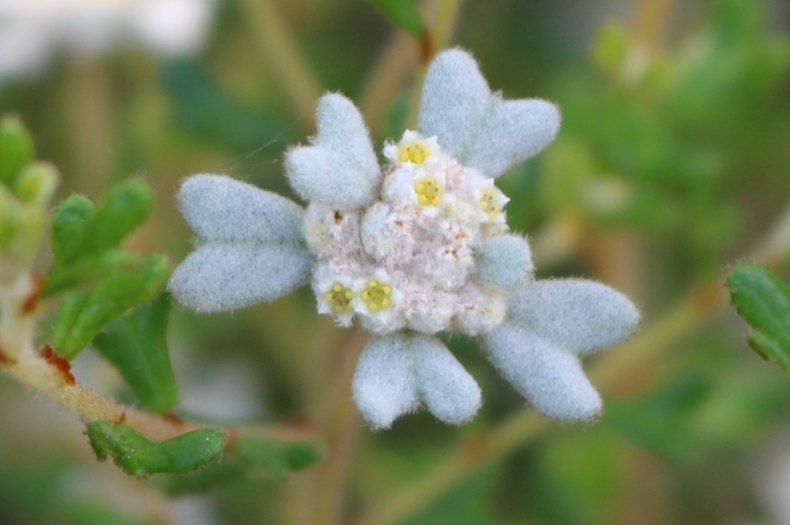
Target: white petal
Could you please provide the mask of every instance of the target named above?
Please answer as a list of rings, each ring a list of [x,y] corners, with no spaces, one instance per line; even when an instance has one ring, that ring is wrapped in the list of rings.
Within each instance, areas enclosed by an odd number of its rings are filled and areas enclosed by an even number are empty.
[[[297,243],[302,239],[301,224],[304,210],[298,205],[283,197],[222,175],[209,175],[203,174],[187,178],[183,183],[178,193],[178,200],[183,214],[192,228],[201,239],[211,241],[215,240],[264,243],[279,242]]]
[[[434,59],[425,75],[418,119],[418,128],[424,137],[437,136],[440,146],[451,153],[463,162],[462,156],[481,126],[491,98],[490,90],[471,55],[459,49],[451,49],[438,54]]]
[[[482,282],[506,291],[514,291],[531,279],[534,269],[530,249],[526,240],[520,237],[512,235],[504,235],[490,239],[475,250],[475,269],[476,275]]]
[[[199,248],[188,256],[176,269],[170,279],[168,288],[179,303],[200,313],[208,313],[242,308],[263,301],[271,301],[289,293],[307,281],[314,262],[312,256],[304,249],[296,245],[277,244],[267,245],[236,245],[210,244]]]
[[[639,312],[626,296],[607,286],[593,281],[569,279],[540,281],[532,283],[508,298],[508,317],[515,323],[568,350],[580,355],[584,355],[619,343],[628,337],[635,329],[639,321]]]
[[[415,366],[418,386],[421,397],[429,411],[445,423],[458,425],[466,422],[473,418],[481,404],[481,392],[476,382],[444,345],[435,337],[424,335],[412,335],[410,342],[415,354]]]
[[[394,420],[402,414],[416,410],[420,406],[413,372],[414,354],[407,347],[407,338],[401,333],[392,335],[372,338],[359,359],[352,383],[353,398],[364,419],[376,429],[389,428]]]
[[[349,210],[362,208],[375,200],[381,177],[380,167],[367,130],[359,112],[350,100],[338,94],[327,94],[319,100],[316,114],[317,124],[317,134],[313,141],[313,145],[294,148],[287,153],[285,161],[286,174],[294,190],[305,200],[323,203],[336,208]]]
[[[554,419],[570,422],[588,421],[599,415],[602,409],[602,402],[600,396],[584,374],[578,357],[523,328],[513,325],[506,320],[483,338],[483,347],[487,356],[503,375],[537,410]]]
[[[477,168],[487,175],[496,178],[512,167],[535,155],[555,139],[560,127],[560,113],[555,105],[539,99],[530,99],[506,101],[494,97],[473,141],[465,149],[462,161],[466,165]]]

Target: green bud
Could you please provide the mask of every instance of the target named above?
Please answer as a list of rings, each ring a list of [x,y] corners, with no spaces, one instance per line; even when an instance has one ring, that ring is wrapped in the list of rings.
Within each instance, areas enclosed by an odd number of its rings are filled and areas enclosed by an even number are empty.
[[[34,148],[32,139],[25,127],[17,117],[7,116],[0,119],[0,182],[10,187],[14,186],[15,179],[21,169],[34,159]]]
[[[14,190],[16,194],[22,202],[40,207],[46,207],[49,203],[52,196],[58,184],[60,176],[58,171],[53,164],[45,162],[35,162],[26,166],[19,174],[14,186]]]

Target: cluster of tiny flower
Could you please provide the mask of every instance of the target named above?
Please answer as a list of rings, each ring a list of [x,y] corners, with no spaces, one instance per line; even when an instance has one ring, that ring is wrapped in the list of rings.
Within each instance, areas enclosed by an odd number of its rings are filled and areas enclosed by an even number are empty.
[[[475,254],[486,242],[508,232],[503,207],[508,200],[494,185],[492,180],[473,168],[465,167],[439,146],[436,137],[424,138],[417,132],[407,131],[399,143],[385,145],[384,153],[390,164],[383,174],[381,198],[362,210],[340,211],[319,202],[308,205],[304,222],[304,232],[309,248],[319,256],[313,279],[319,312],[334,315],[341,326],[350,326],[354,314],[368,331],[381,334],[407,329],[425,333],[453,330],[474,336],[492,330],[504,317],[506,308],[504,290],[483,283],[474,277]],[[524,264],[530,261],[525,251]]]
[[[316,114],[317,132],[309,144],[288,150],[285,160],[286,174],[293,189],[308,203],[307,210],[277,195],[222,176],[202,174],[188,179],[178,192],[181,209],[202,243],[175,270],[168,287],[180,303],[201,313],[228,310],[278,298],[311,280],[321,313],[333,315],[342,326],[349,326],[355,317],[373,336],[360,357],[352,384],[353,398],[366,421],[376,428],[388,428],[398,416],[424,407],[445,423],[460,424],[473,418],[483,400],[478,384],[434,334],[441,331],[456,331],[479,337],[486,357],[540,412],[562,421],[589,421],[602,411],[602,401],[582,370],[580,357],[620,342],[633,332],[640,316],[627,297],[599,283],[574,279],[534,282],[531,252],[525,238],[509,233],[503,208],[508,199],[494,186],[494,179],[547,146],[558,132],[560,119],[556,106],[537,99],[507,101],[492,93],[472,57],[460,49],[437,54],[426,75],[416,131],[406,131],[399,142],[385,145],[386,168],[382,171],[361,115],[351,101],[335,93],[320,98]]]

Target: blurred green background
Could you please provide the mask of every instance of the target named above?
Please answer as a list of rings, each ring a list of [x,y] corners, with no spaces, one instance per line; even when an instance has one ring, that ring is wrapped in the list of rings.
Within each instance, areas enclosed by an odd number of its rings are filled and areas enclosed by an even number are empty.
[[[540,277],[572,275],[598,279],[628,294],[642,309],[645,321],[631,348],[638,352],[641,337],[666,335],[650,352],[601,385],[608,410],[597,425],[585,427],[550,426],[519,441],[513,451],[455,478],[393,522],[412,525],[790,524],[790,379],[752,353],[742,340],[747,327],[721,303],[722,272],[730,265],[750,259],[790,204],[790,4],[785,0],[613,0],[589,2],[565,0],[425,1],[427,28],[453,27],[448,42],[473,52],[491,86],[510,98],[539,97],[557,102],[563,111],[563,126],[558,139],[541,154],[500,179],[512,229],[526,233],[533,242]],[[140,252],[162,251],[178,262],[189,252],[191,235],[172,198],[182,177],[197,173],[222,173],[292,197],[282,173],[282,152],[312,133],[312,101],[325,90],[343,92],[360,104],[377,144],[399,135],[407,120],[421,64],[420,42],[395,28],[371,3],[360,0],[227,0],[214,4],[202,47],[177,56],[123,37],[110,49],[79,51],[52,40],[49,61],[33,73],[0,75],[0,111],[18,113],[34,133],[40,156],[56,163],[64,173],[60,197],[77,191],[99,200],[111,183],[136,174],[152,184],[158,196],[154,215],[131,243]],[[284,480],[270,478],[228,484],[197,495],[167,499],[153,481],[127,478],[110,464],[96,464],[78,421],[2,377],[0,387],[0,524],[313,524],[309,508],[321,496],[315,470]],[[304,289],[299,294],[232,314],[200,316],[176,308],[169,338],[184,411],[223,421],[283,422],[327,429],[327,392],[348,396],[340,361],[348,336],[315,313],[312,296]],[[486,455],[485,438],[525,404],[477,352],[475,342],[455,335],[447,343],[481,385],[486,402],[468,427],[446,427],[425,414],[403,417],[391,430],[374,433],[356,425],[334,442],[352,451],[334,479],[342,488],[342,523],[369,523],[392,497],[420,484],[456,443],[483,443],[477,453]],[[76,361],[78,378],[107,395],[127,396],[115,373],[87,352]],[[768,262],[784,278],[790,273],[790,234],[785,230]],[[0,13],[0,55],[15,52],[11,1]],[[664,319],[679,319],[662,333]]]

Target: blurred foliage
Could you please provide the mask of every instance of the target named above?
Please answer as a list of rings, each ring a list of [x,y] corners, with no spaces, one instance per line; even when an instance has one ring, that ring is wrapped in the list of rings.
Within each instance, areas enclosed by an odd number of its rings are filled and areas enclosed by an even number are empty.
[[[660,37],[652,40],[634,19],[646,2],[634,2],[624,14],[614,2],[470,1],[463,3],[454,43],[473,51],[492,86],[511,98],[533,96],[555,100],[563,111],[563,128],[555,144],[498,181],[511,200],[507,208],[512,228],[537,240],[566,216],[581,228],[571,250],[539,267],[541,275],[586,274],[610,281],[644,305],[647,322],[697,281],[712,277],[764,234],[790,197],[790,16],[782,0],[704,0],[666,3],[668,18],[652,15]],[[141,253],[164,252],[177,262],[189,249],[189,232],[172,202],[179,178],[197,172],[221,172],[288,195],[279,162],[285,145],[305,140],[305,115],[288,109],[282,76],[263,52],[242,2],[226,0],[220,6],[211,43],[198,57],[169,61],[134,50],[96,59],[61,59],[43,78],[4,80],[0,87],[0,109],[17,113],[31,128],[39,154],[63,169],[62,205],[56,210],[51,270],[46,281],[63,306],[96,293],[112,269],[138,267]],[[788,446],[772,446],[790,419],[790,384],[785,376],[746,350],[737,318],[720,316],[701,326],[649,365],[604,391],[608,410],[599,424],[588,428],[553,428],[506,458],[475,473],[403,524],[590,525],[614,523],[681,524],[786,523],[766,494],[767,464],[778,469],[790,454]],[[39,424],[16,421],[26,410],[5,382],[0,383],[3,429],[0,445],[0,522],[19,524],[177,524],[159,495],[200,495],[216,514],[205,523],[293,523],[294,492],[307,490],[302,474],[285,475],[317,460],[317,444],[260,443],[234,450],[189,476],[153,475],[151,482],[124,480],[95,463],[85,440],[75,444],[48,427],[44,447]],[[170,350],[179,387],[192,379],[208,390],[211,381],[188,377],[202,366],[212,372],[225,361],[238,360],[262,387],[258,395],[236,382],[237,395],[260,408],[266,422],[309,420],[323,403],[337,355],[324,348],[338,336],[324,319],[317,319],[308,293],[233,314],[205,317],[175,311],[166,342],[159,328],[140,341],[141,325],[162,323],[166,313],[158,285],[144,298],[93,323],[84,320],[67,353],[72,358],[98,334],[95,345],[119,369],[141,404],[155,411],[169,411],[175,402],[172,371],[161,357]],[[402,419],[388,432],[361,431],[351,468],[346,510],[353,517],[418,479],[461,436],[485,432],[523,406],[523,401],[480,359],[470,340],[453,336],[448,343],[487,394],[480,415],[467,428],[448,428],[421,414]],[[389,36],[396,32],[371,2],[283,0],[276,4],[322,89],[341,90],[359,101]],[[385,124],[371,133],[379,140],[398,135],[410,108],[409,82],[387,104]],[[76,477],[117,489],[133,502],[146,502],[137,514],[74,488]],[[132,174],[142,177],[152,194],[117,202],[128,222],[113,216],[113,185]],[[134,371],[123,362],[125,347],[151,349],[150,367]],[[114,375],[98,374],[97,387],[115,395],[124,388]],[[12,121],[3,121],[0,133],[17,136],[23,165],[32,160]],[[84,266],[68,260],[74,273],[57,275],[58,264],[78,253],[91,254]],[[52,321],[56,331],[75,326],[63,313]],[[745,315],[758,334],[784,338]],[[783,260],[775,270],[786,278],[790,261]],[[6,184],[20,172],[0,174]],[[195,401],[198,408],[223,399]],[[103,207],[92,201],[107,194]]]

